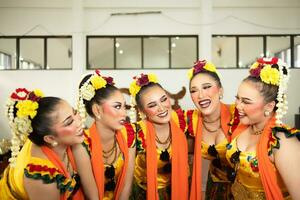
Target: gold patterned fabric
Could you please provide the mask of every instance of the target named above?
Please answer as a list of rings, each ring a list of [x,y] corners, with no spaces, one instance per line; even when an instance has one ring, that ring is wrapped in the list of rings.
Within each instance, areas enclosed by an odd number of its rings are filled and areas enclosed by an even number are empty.
[[[237,142],[237,136],[231,143],[227,145],[226,157],[232,167],[236,169],[236,177],[231,189],[234,199],[240,200],[251,199],[255,200],[266,199],[263,186],[261,181],[260,176],[258,169],[258,163],[255,151],[251,151],[241,152],[239,156],[239,162],[235,165],[229,161],[234,153],[238,151]],[[277,173],[278,181],[284,195],[285,199],[291,199],[287,192],[287,190],[278,172]],[[277,171],[275,167],[274,165],[274,170]]]

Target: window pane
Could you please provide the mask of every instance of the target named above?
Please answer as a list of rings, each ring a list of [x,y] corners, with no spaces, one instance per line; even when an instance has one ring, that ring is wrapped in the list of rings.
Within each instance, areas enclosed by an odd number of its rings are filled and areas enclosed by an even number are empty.
[[[197,61],[197,38],[195,37],[172,37],[171,40],[171,68],[190,68],[192,64],[196,61]]]
[[[237,58],[236,51],[236,38],[234,37],[213,37],[212,40],[212,61],[216,66],[221,68],[236,67],[236,56]]]
[[[298,68],[300,68],[300,36],[295,36],[294,39],[294,46],[295,44],[294,49],[294,66]]]
[[[16,69],[16,39],[4,38],[0,38],[0,69]]]
[[[288,36],[270,36],[268,37],[267,38],[267,54],[266,52],[267,57],[275,57],[273,56],[280,58],[285,62],[286,62],[289,67],[291,63],[290,58],[291,58],[290,53],[290,37]]]
[[[117,62],[116,64],[116,68],[141,68],[141,38],[116,38],[116,58]]]
[[[71,64],[72,60],[72,44],[71,46],[72,41],[71,38],[50,38],[48,39],[47,40],[47,69],[70,69],[72,68]]]
[[[113,38],[88,38],[88,68],[91,69],[95,69],[99,68],[104,69],[110,69],[114,68],[114,42]]]
[[[44,39],[30,38],[22,38],[24,39],[20,39],[20,69],[43,69],[44,63]]]
[[[144,68],[169,68],[169,42],[168,38],[150,37],[148,38],[144,38]]]
[[[243,68],[250,67],[257,59],[258,58],[263,56],[264,55],[263,48],[263,37],[240,37],[239,40],[239,63],[238,61],[239,67]]]

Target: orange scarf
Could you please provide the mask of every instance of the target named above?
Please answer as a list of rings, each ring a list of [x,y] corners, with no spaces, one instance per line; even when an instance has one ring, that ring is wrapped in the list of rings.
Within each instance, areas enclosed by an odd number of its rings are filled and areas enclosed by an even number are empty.
[[[202,150],[201,146],[202,136],[202,117],[200,113],[201,112],[199,112],[196,131],[195,136],[194,156],[193,163],[193,170],[191,188],[190,196],[190,200],[201,200],[202,190]],[[230,136],[227,134],[229,129],[228,124],[230,120],[230,115],[231,117],[229,106],[225,105],[226,104],[221,103],[221,127],[228,141]]]
[[[103,199],[104,195],[104,183],[105,179],[104,174],[104,165],[102,157],[102,148],[101,139],[99,136],[99,132],[98,134],[97,130],[95,122],[89,130],[90,131],[91,143],[91,159],[94,176],[95,177],[98,190],[99,194],[99,199]],[[126,139],[123,137],[121,132],[117,130],[116,137],[117,141],[120,149],[123,154],[124,158],[124,164],[119,178],[115,189],[114,199],[119,199],[120,194],[122,191],[125,179],[125,177],[128,165],[128,147]]]
[[[171,127],[172,149],[172,157],[171,161],[172,165],[171,186],[171,199],[188,199],[188,156],[187,143],[186,138],[183,132],[176,124],[172,118],[170,122]],[[147,178],[147,200],[158,200],[159,198],[158,194],[157,171],[157,156],[155,138],[156,132],[152,123],[146,120],[147,131],[146,142],[146,156]]]
[[[70,174],[69,173],[60,159],[54,151],[50,148],[46,146],[42,146],[41,148],[43,152],[47,157],[59,170],[65,177],[70,178],[71,178]],[[74,158],[71,150],[69,146],[67,149],[67,154],[69,159],[74,171],[78,170],[76,168],[76,167]],[[81,189],[79,189],[74,195],[72,198],[74,200],[84,200],[84,196]],[[67,200],[67,198],[66,193],[62,194],[61,193],[60,200]]]
[[[272,129],[275,125],[275,123],[276,119],[274,115],[267,123],[265,126],[262,134],[256,149],[257,153],[258,161],[259,165],[258,165],[260,177],[263,185],[266,197],[269,200],[282,200],[283,196],[281,191],[277,183],[277,176],[274,167],[269,158],[268,153],[268,144],[269,138],[272,133]]]

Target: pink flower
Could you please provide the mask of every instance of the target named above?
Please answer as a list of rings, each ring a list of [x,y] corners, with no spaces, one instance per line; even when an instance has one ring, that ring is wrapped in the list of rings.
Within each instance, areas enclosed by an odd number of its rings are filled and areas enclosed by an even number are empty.
[[[147,75],[141,74],[141,77],[137,79],[136,84],[137,82],[137,85],[141,87],[148,84],[149,83],[149,79]]]
[[[204,67],[206,64],[206,60],[200,60],[198,61],[197,61],[193,67],[194,69],[194,74],[196,74],[202,71],[203,71]]]
[[[28,99],[32,101],[39,101],[40,99],[40,97],[36,96],[34,92],[30,92],[28,96]]]
[[[260,67],[262,66],[257,66],[259,67],[250,70],[250,75],[254,77],[259,77],[260,76],[260,72],[262,68]]]
[[[111,85],[114,85],[113,78],[111,77],[102,77],[106,80],[107,84]]]

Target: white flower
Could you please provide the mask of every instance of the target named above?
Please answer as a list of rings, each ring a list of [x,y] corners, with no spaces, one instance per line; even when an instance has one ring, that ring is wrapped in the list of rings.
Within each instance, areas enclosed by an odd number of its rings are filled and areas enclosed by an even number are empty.
[[[23,134],[27,133],[27,134],[32,132],[31,120],[28,119],[28,117],[24,117],[22,118],[16,117],[18,118],[14,118],[16,119],[14,120],[16,128],[18,132]]]
[[[85,100],[89,101],[93,98],[95,94],[95,90],[93,86],[89,84],[86,84],[84,85],[80,88],[81,97],[82,96]]]

